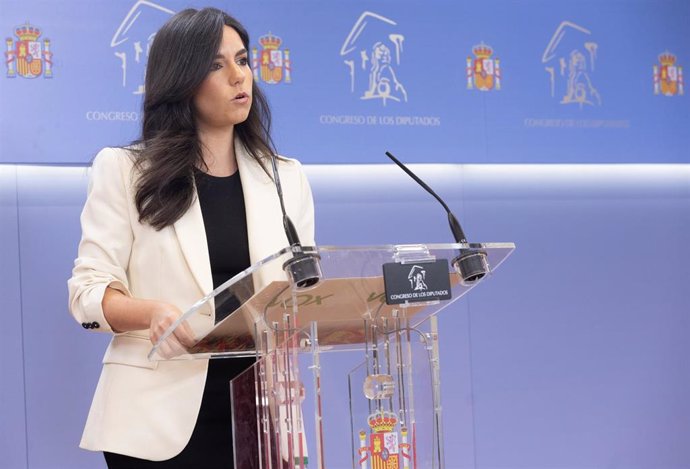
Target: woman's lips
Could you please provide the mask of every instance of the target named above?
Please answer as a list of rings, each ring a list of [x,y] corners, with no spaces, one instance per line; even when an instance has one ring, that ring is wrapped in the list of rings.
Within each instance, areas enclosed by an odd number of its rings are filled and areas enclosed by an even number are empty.
[[[248,102],[250,98],[248,94],[246,93],[241,93],[237,95],[236,95],[234,99],[232,101],[239,104],[243,104]]]

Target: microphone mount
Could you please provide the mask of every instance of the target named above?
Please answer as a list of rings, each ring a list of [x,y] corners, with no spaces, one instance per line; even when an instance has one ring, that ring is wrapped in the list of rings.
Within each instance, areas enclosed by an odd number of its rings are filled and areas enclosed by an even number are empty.
[[[315,252],[306,252],[302,246],[296,229],[286,212],[281,184],[277,167],[276,158],[276,154],[271,154],[271,163],[274,181],[279,199],[283,221],[283,227],[290,247],[294,256],[283,264],[283,269],[286,273],[292,285],[298,289],[305,289],[315,285],[322,279],[322,273],[320,263],[320,256]]]
[[[462,285],[471,285],[476,283],[486,276],[489,271],[489,266],[486,252],[479,250],[474,250],[466,248],[459,248],[459,255],[452,260],[452,265],[461,278]],[[394,156],[388,150],[384,153],[407,174],[429,193],[441,204],[447,213],[450,228],[456,243],[469,245],[463,230],[459,222],[447,205],[429,186]]]

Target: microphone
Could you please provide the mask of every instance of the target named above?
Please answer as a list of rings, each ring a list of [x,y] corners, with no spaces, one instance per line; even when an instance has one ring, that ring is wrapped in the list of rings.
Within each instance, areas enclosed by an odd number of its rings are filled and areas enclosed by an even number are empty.
[[[476,283],[486,276],[489,271],[488,259],[485,251],[474,251],[460,248],[458,257],[453,259],[452,264],[457,273],[460,275],[462,284],[468,286]],[[450,228],[455,240],[459,244],[469,244],[462,228],[459,222],[447,205],[432,189],[407,167],[388,151],[384,153],[406,173],[436,199],[443,207],[447,211]]]
[[[283,269],[286,273],[291,283],[299,289],[305,289],[316,285],[322,277],[320,262],[320,256],[316,253],[306,253],[304,251],[293,223],[287,214],[285,207],[282,189],[276,162],[276,154],[271,154],[271,163],[274,181],[279,199],[283,220],[283,227],[290,247],[294,256],[283,264]]]

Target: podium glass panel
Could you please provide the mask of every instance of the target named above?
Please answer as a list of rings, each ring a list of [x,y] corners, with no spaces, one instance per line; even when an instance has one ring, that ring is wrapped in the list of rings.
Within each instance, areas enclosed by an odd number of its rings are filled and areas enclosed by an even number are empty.
[[[464,282],[454,266],[459,255],[478,255],[487,262],[490,275],[515,248],[511,243],[497,244],[397,245],[347,248],[329,247],[306,248],[301,252],[287,248],[244,271],[194,304],[162,337],[148,356],[154,360],[178,360],[256,356],[257,362],[230,383],[236,468],[350,468],[355,469],[444,468],[437,320],[435,314],[482,282]],[[402,279],[414,291],[432,290],[433,275],[441,275],[450,287],[450,298],[387,305],[382,265],[392,263],[401,265]],[[292,258],[306,253],[320,261],[321,278],[316,285],[301,289],[289,281],[283,269]],[[184,347],[174,335],[180,326],[193,333],[194,343]],[[440,260],[440,274],[427,265]]]
[[[515,248],[513,243],[494,243],[490,244],[465,244],[394,245],[363,247],[322,247],[304,248],[305,252],[319,255],[323,277],[315,286],[305,289],[297,289],[290,285],[282,266],[294,256],[292,248],[286,248],[248,268],[198,301],[165,332],[149,354],[150,360],[193,359],[205,359],[221,356],[251,356],[261,351],[260,332],[274,324],[282,324],[285,314],[291,315],[294,329],[307,328],[312,321],[326,321],[319,329],[321,345],[337,349],[359,349],[364,340],[361,322],[363,318],[391,318],[394,310],[404,308],[413,327],[464,295],[480,282],[469,285],[464,284],[450,262],[460,253],[481,252],[486,254],[491,275]],[[412,265],[432,261],[438,259],[447,259],[452,298],[446,301],[433,301],[422,303],[409,303],[393,306],[385,304],[383,264],[395,262]],[[191,346],[183,346],[175,341],[175,330],[182,325],[192,331],[195,343]],[[279,346],[282,340],[276,335],[274,346]]]

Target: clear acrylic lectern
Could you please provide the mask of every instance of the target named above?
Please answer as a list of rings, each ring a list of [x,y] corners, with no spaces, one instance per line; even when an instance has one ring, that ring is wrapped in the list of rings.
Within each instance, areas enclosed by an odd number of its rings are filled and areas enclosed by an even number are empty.
[[[488,244],[444,244],[343,247],[286,248],[242,272],[197,302],[165,333],[149,354],[151,360],[180,360],[256,356],[256,364],[230,382],[233,417],[235,468],[407,469],[444,467],[437,319],[435,314],[480,283],[465,281],[453,266],[459,255],[480,255],[490,276],[516,247],[511,243]],[[319,282],[303,288],[290,281],[283,267],[306,254],[320,263]],[[388,273],[384,284],[384,265],[392,265],[403,274],[402,283],[409,283],[410,293],[390,295]],[[183,345],[177,338],[180,327],[193,336],[193,344]]]

